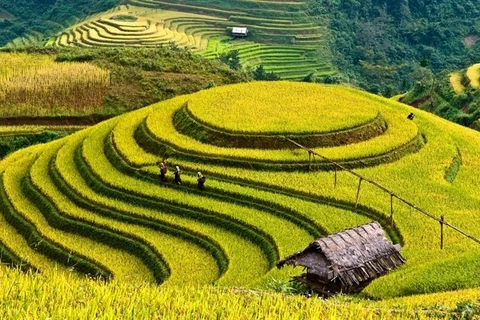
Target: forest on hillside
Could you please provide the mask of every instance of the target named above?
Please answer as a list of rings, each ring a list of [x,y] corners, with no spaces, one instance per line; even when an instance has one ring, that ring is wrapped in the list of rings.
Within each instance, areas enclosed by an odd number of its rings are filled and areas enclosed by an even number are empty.
[[[310,14],[314,16],[329,16],[329,27],[332,32],[332,46],[334,62],[343,75],[342,82],[352,82],[369,91],[387,96],[411,89],[414,83],[425,77],[424,67],[436,74],[442,70],[463,68],[477,61],[480,43],[475,41],[480,33],[480,23],[478,19],[480,9],[476,1],[434,0],[401,0],[397,1],[379,0],[314,0],[310,7]]]

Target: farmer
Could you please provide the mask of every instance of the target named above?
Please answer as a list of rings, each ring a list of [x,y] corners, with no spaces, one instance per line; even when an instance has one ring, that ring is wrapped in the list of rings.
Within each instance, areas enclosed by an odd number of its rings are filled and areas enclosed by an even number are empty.
[[[160,170],[160,177],[161,181],[165,182],[166,180],[166,175],[167,171],[166,160],[161,161],[163,162],[157,162],[157,164]]]
[[[204,185],[206,180],[206,177],[200,172],[198,172],[197,175],[197,185],[200,190],[203,190],[204,189]]]
[[[176,166],[176,169],[174,173],[174,180],[175,184],[180,185],[181,183],[181,173],[182,173],[179,167],[180,166]]]

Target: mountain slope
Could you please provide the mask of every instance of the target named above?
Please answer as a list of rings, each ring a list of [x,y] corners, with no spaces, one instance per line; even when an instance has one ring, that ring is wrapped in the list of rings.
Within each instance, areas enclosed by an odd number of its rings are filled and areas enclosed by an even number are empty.
[[[419,108],[428,111],[465,126],[480,130],[480,92],[479,83],[480,77],[479,70],[480,64],[474,64],[462,70],[451,72],[442,72],[435,76],[428,75],[421,81],[417,82],[414,88],[406,94],[401,97],[401,101]]]
[[[225,286],[264,287],[272,278],[284,281],[302,271],[294,269],[274,269],[275,261],[304,247],[315,238],[374,220],[378,220],[393,242],[401,244],[407,261],[405,266],[375,281],[365,291],[369,296],[384,298],[477,287],[480,245],[445,225],[444,249],[440,249],[439,215],[449,223],[478,238],[480,229],[476,217],[480,203],[478,188],[480,134],[417,109],[414,121],[406,119],[411,107],[346,87],[288,82],[253,82],[215,88],[161,102],[106,121],[62,139],[18,151],[0,162],[0,218],[8,222],[0,224],[0,243],[38,270],[48,270],[57,263],[62,270],[73,267],[79,273],[105,279],[125,276],[140,263],[144,266],[133,278],[167,285],[216,283]],[[317,158],[310,159],[306,150],[261,142],[267,138],[284,144],[285,136],[309,142],[313,150],[384,186],[387,192],[345,171],[332,172],[332,164]],[[252,142],[248,145],[218,146],[213,142],[233,134]],[[321,144],[324,139],[311,139],[313,130],[314,136],[347,136],[351,138],[328,145]],[[157,162],[168,158],[167,183],[159,180]],[[206,190],[199,190],[195,182],[198,170],[207,176]],[[377,128],[379,116],[385,124],[367,138],[358,131],[366,127]],[[172,183],[174,166],[179,166],[183,172],[181,185]],[[430,214],[426,215],[399,199],[406,199]],[[13,229],[24,238],[23,243],[9,236]],[[41,244],[37,251],[31,248],[32,242]],[[107,247],[116,249],[115,254],[109,255]],[[91,254],[82,244],[88,244]]]

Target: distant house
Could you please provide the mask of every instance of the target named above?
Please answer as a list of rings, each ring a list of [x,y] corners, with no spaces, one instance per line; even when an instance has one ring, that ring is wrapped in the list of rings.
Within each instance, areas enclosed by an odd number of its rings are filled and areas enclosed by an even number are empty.
[[[234,37],[247,37],[248,33],[248,29],[245,27],[233,27],[232,30],[231,35]]]
[[[340,292],[347,293],[357,293],[364,289],[371,281],[404,264],[406,260],[399,254],[400,246],[391,244],[386,238],[383,230],[377,222],[367,224],[318,239],[309,244],[305,249],[288,256],[277,263],[277,267],[281,268],[285,265],[304,266],[308,272],[294,278],[293,280],[304,284],[308,288],[325,296],[329,296]]]

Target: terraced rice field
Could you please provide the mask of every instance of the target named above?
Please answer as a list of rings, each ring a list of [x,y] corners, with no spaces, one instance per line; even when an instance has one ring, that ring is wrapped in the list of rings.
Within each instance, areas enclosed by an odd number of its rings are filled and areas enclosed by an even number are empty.
[[[465,88],[461,82],[462,77],[461,73],[454,73],[450,75],[450,83],[453,89],[456,94],[463,92],[464,92]]]
[[[285,143],[285,137],[298,140],[320,153],[380,183],[435,215],[445,215],[445,219],[476,237],[480,236],[477,216],[480,205],[477,177],[480,173],[480,135],[417,109],[415,121],[406,120],[410,107],[348,88],[301,83],[278,82],[270,83],[257,82],[216,88],[162,102],[109,120],[54,142],[21,150],[0,162],[0,241],[4,255],[15,265],[21,264],[43,272],[56,267],[63,272],[71,271],[113,281],[163,283],[168,287],[180,284],[254,287],[263,286],[274,279],[288,279],[302,271],[293,268],[280,270],[273,268],[277,260],[304,247],[315,238],[374,220],[380,221],[394,243],[402,243],[407,265],[375,282],[366,290],[369,295],[381,298],[477,287],[480,246],[448,228],[446,232],[445,250],[439,250],[439,224],[395,201],[393,223],[389,224],[390,196],[367,184],[362,187],[357,208],[354,203],[359,179],[341,171],[334,173],[329,163],[316,158],[309,164],[307,152]],[[445,171],[460,151],[463,163],[452,183],[444,179]],[[168,182],[160,182],[156,163],[168,158]],[[173,184],[172,171],[177,164],[183,169],[182,185]],[[198,190],[196,184],[197,170],[207,175],[206,190]]]
[[[467,69],[466,74],[467,76],[470,80],[470,86],[476,89],[478,89],[480,86],[480,64],[474,64]]]
[[[151,47],[173,43],[181,47],[187,47],[193,50],[198,50],[206,47],[207,36],[223,34],[227,20],[203,15],[186,13],[180,14],[176,12],[128,6],[122,6],[104,13],[96,15],[76,25],[62,33],[56,38],[53,44],[59,46],[81,46],[88,47],[95,46],[108,47],[141,46]]]
[[[480,88],[480,63],[476,63],[478,64],[474,64],[463,70],[450,74],[450,79],[449,77],[450,84],[456,95],[460,93],[465,92],[465,90],[469,88],[478,89]]]
[[[299,1],[286,2],[282,1],[244,1],[211,3],[207,2],[178,3],[178,2],[135,0],[131,4],[118,7],[106,12],[92,16],[59,34],[55,39],[48,42],[48,46],[119,47],[129,46],[142,47],[151,47],[173,43],[180,47],[188,48],[208,58],[218,58],[220,54],[233,50],[238,50],[242,65],[254,67],[262,64],[267,71],[273,71],[285,79],[300,79],[311,73],[321,76],[335,74],[330,61],[328,50],[324,44],[327,31],[326,27],[317,25],[304,12],[307,3]],[[230,31],[233,26],[246,26],[249,30],[248,41],[230,38]]]

